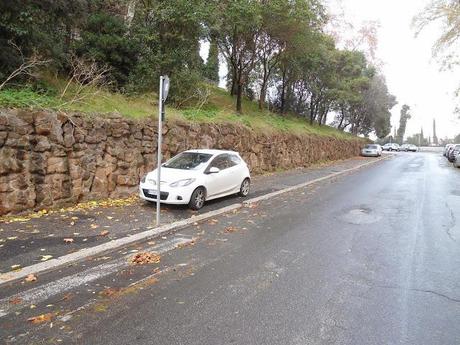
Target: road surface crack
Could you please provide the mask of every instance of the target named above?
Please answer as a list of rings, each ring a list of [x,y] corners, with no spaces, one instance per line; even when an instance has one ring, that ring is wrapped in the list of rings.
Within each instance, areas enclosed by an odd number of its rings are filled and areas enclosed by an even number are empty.
[[[453,298],[449,296],[432,290],[416,289],[410,289],[408,290],[413,291],[427,293],[433,294],[446,299],[453,302],[460,302],[460,299]]]
[[[450,214],[450,223],[447,225],[446,232],[449,237],[452,241],[456,242],[456,240],[454,236],[452,235],[451,230],[455,227],[456,223],[456,218],[454,213],[452,209],[448,204],[447,201],[445,204]]]
[[[443,298],[453,302],[460,303],[460,299],[454,298],[442,293],[432,290],[424,289],[412,288],[406,289],[402,287],[398,286],[378,285],[374,285],[373,287],[379,288],[390,289],[394,289],[410,291],[417,292],[432,294]]]

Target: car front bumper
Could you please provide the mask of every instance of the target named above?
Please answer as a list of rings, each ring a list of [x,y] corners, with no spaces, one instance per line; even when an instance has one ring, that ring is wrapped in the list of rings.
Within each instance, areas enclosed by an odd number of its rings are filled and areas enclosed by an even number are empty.
[[[188,204],[190,201],[191,195],[196,187],[193,184],[185,187],[180,187],[174,188],[167,186],[161,186],[160,195],[160,203],[181,205]],[[156,194],[157,196],[157,186],[149,183],[140,183],[139,188],[139,195],[141,199],[153,202],[157,201]]]

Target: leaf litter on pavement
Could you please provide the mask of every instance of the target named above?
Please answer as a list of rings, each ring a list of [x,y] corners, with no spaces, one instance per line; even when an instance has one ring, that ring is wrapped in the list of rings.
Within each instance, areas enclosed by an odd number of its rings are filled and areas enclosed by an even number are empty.
[[[155,253],[141,252],[136,254],[131,258],[130,262],[133,264],[140,265],[156,263],[160,263],[161,257],[161,256]]]
[[[95,200],[84,202],[71,207],[69,207],[53,210],[48,210],[44,209],[24,216],[13,216],[9,215],[0,217],[0,222],[10,223],[19,222],[24,222],[52,214],[61,213],[66,213],[82,211],[91,210],[95,208],[101,207],[105,208],[109,207],[113,207],[128,206],[133,204],[138,201],[138,196],[135,194],[127,198],[113,199],[108,199],[95,201]],[[79,218],[75,219],[72,220],[76,220]]]
[[[27,319],[27,321],[31,322],[33,324],[38,324],[51,321],[53,316],[53,313],[44,313],[46,314],[41,314],[37,316],[32,317]]]
[[[33,282],[37,281],[37,277],[33,274],[29,274],[25,279],[26,282]]]

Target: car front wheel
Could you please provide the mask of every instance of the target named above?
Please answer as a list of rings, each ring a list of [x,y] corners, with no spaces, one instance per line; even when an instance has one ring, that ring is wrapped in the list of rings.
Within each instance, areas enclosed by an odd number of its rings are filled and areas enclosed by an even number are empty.
[[[192,194],[189,204],[189,207],[193,210],[198,210],[202,208],[204,204],[206,197],[206,193],[204,188],[202,187],[197,187]]]
[[[250,188],[250,180],[251,179],[247,178],[242,182],[240,189],[239,195],[243,197],[245,197],[249,194]]]

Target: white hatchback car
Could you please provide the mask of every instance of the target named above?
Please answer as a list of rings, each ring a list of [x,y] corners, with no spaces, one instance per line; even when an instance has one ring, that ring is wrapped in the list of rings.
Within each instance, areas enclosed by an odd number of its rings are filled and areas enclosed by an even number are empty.
[[[160,202],[168,204],[188,204],[190,208],[197,210],[203,207],[205,201],[214,199],[238,193],[244,197],[249,194],[250,186],[250,173],[247,165],[237,152],[218,150],[191,150],[180,153],[162,165],[160,189]],[[142,178],[139,186],[141,198],[148,201],[156,201],[157,189],[157,168]]]
[[[382,149],[380,145],[376,144],[367,144],[361,151],[361,155],[365,157],[380,157],[382,154]]]

